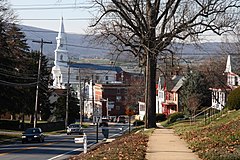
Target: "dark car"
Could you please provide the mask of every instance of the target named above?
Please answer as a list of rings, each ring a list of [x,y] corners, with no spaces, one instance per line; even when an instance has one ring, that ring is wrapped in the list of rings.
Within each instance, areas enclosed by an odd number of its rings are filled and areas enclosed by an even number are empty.
[[[83,131],[81,125],[77,124],[70,124],[67,128],[67,135],[70,135],[74,133],[79,134],[83,134]]]
[[[33,141],[40,142],[44,142],[44,137],[45,137],[41,129],[42,128],[28,128],[27,130],[22,133],[22,143],[33,142]]]
[[[126,121],[126,117],[124,116],[119,116],[117,119],[117,123],[125,123]]]

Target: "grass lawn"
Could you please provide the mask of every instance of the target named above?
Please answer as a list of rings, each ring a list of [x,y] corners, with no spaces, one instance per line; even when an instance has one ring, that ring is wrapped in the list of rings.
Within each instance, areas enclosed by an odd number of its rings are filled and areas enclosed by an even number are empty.
[[[3,141],[4,141],[3,143],[3,144],[6,143],[8,142],[6,142],[3,140],[17,139],[15,138],[20,139],[21,137],[21,135],[19,134],[8,134],[0,133],[0,141]],[[0,143],[1,145],[2,142]]]
[[[0,134],[0,141],[7,139],[16,138],[20,138],[20,136],[16,135],[4,135]]]
[[[236,111],[226,111],[223,113],[219,113],[218,117],[206,126],[203,120],[191,125],[189,122],[176,123],[170,127],[174,129],[176,133],[182,137],[183,139],[187,141],[193,151],[197,152],[200,158],[207,160],[240,160],[240,110]]]

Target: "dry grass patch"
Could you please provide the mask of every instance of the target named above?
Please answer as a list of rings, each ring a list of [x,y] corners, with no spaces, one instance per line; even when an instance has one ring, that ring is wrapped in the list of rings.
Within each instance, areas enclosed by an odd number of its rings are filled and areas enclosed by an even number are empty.
[[[147,151],[148,136],[145,134],[141,132],[138,133],[132,133],[129,135],[125,135],[121,137],[118,138],[112,142],[107,144],[103,144],[98,147],[98,148],[87,153],[86,154],[82,153],[80,155],[69,158],[72,160],[143,160],[145,159],[146,149]]]

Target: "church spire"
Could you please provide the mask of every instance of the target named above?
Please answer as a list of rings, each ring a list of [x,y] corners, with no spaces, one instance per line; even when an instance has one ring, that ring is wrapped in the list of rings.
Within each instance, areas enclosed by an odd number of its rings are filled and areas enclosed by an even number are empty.
[[[226,66],[225,72],[228,73],[232,72],[231,69],[231,58],[229,54],[228,56]]]
[[[57,44],[55,52],[55,60],[54,62],[55,66],[66,66],[68,62],[68,57],[67,44],[67,40],[64,28],[63,17],[61,17],[59,29],[58,36],[56,38]]]
[[[63,17],[61,17],[59,29],[58,36],[56,37],[57,43],[57,49],[66,50],[67,50],[66,41],[66,37],[64,27],[63,21]]]

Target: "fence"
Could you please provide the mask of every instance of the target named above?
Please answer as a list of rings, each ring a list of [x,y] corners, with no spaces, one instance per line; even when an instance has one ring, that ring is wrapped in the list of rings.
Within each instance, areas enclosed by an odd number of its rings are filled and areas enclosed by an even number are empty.
[[[218,114],[215,114],[220,112],[221,114],[221,111],[217,110],[211,106],[212,107],[209,107],[205,109],[197,114],[191,117],[190,118],[190,124],[193,124],[191,123],[196,122],[197,118],[202,118],[200,119],[204,118],[204,123],[205,125],[210,123],[210,122],[218,117]]]

